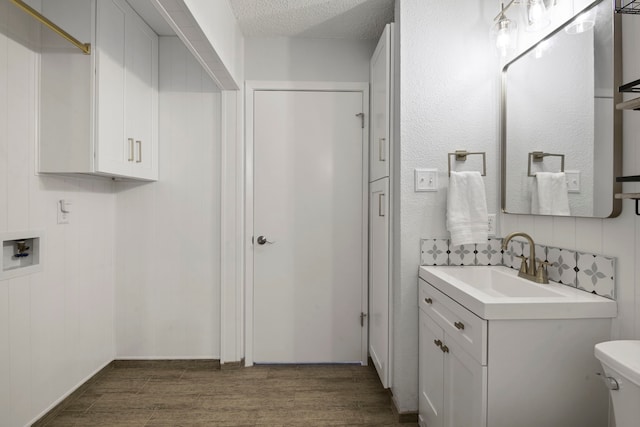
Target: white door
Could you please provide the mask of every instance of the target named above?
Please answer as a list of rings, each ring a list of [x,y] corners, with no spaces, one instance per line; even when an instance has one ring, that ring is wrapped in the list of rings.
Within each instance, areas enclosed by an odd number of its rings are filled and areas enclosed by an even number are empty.
[[[370,183],[369,210],[369,354],[379,375],[383,387],[388,388],[389,360],[389,214],[389,178],[383,178]]]
[[[370,155],[370,181],[389,176],[390,168],[390,136],[391,78],[391,40],[392,24],[387,24],[370,61],[371,95],[371,132]]]
[[[360,325],[363,309],[364,257],[366,253],[364,233],[366,189],[363,184],[364,159],[362,119],[357,115],[365,111],[362,92],[284,91],[258,91],[254,92],[254,225],[253,360],[257,363],[325,363],[362,362],[362,338],[367,329]]]
[[[444,427],[443,409],[444,405],[444,387],[445,377],[443,352],[437,342],[442,343],[444,339],[443,329],[438,325],[423,311],[419,310],[419,392],[419,420],[421,426],[436,427]]]

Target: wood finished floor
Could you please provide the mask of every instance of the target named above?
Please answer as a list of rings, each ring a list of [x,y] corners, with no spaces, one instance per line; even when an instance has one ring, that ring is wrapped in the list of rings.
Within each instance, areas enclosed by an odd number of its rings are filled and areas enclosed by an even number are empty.
[[[383,389],[375,371],[370,367],[334,365],[259,366],[229,370],[172,367],[148,367],[134,364],[130,366],[115,366],[108,369],[78,397],[44,425],[48,427],[77,426],[276,426],[413,426],[417,424],[399,424],[393,414],[388,392]]]

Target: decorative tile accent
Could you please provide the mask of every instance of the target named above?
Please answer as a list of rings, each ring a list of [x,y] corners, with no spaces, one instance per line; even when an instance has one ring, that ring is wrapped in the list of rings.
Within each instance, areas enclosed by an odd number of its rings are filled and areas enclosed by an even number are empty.
[[[549,280],[577,288],[584,291],[593,293],[615,300],[615,258],[565,249],[536,244],[536,258],[549,262],[548,269]],[[521,260],[518,256],[529,256],[529,247],[527,242],[516,239],[512,240],[505,251],[501,250],[502,238],[490,238],[486,243],[469,245],[451,246],[449,239],[421,239],[421,265],[460,265],[473,266],[502,265],[515,269],[520,269]]]
[[[577,252],[577,288],[613,299],[615,295],[614,279],[615,263],[614,258],[597,255]]]
[[[576,253],[570,250],[551,247],[547,247],[547,260],[550,264],[547,268],[549,280],[575,287],[577,283],[576,270],[577,266],[576,261]]]
[[[519,269],[521,264],[521,260],[522,259],[518,258],[524,254],[524,242],[520,241],[514,239],[509,242],[506,250],[504,254],[504,265],[515,269]]]
[[[488,239],[488,242],[485,244],[476,244],[476,260],[475,264],[484,266],[491,265],[503,265],[503,255],[501,247],[502,239]]]
[[[467,244],[465,245],[453,246],[449,245],[449,265],[476,265],[476,244]]]
[[[448,265],[448,248],[449,244],[448,239],[423,239],[421,242],[421,265]]]

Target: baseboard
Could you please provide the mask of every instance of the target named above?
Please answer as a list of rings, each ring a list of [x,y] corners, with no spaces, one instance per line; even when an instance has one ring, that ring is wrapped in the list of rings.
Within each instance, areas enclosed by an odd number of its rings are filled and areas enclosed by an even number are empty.
[[[135,368],[139,367],[165,369],[215,369],[219,370],[221,366],[219,359],[117,359],[112,362],[115,368]]]
[[[220,369],[223,370],[235,370],[243,368],[245,365],[245,360],[243,357],[240,361],[228,362],[220,363]]]
[[[113,361],[111,361],[98,370],[92,375],[88,377],[85,381],[81,383],[73,390],[61,399],[57,404],[47,411],[34,422],[31,425],[31,427],[39,427],[44,426],[49,423],[51,419],[55,417],[85,392],[87,388],[100,378],[107,372],[113,369]]]
[[[393,395],[389,389],[391,395],[390,397],[393,414],[399,423],[412,423],[414,424],[418,422],[418,411],[406,412],[402,412],[398,411],[396,401]]]

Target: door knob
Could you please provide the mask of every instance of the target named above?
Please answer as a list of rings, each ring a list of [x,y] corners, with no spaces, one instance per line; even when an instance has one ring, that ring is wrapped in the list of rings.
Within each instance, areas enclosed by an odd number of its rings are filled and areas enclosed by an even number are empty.
[[[262,235],[258,237],[257,240],[256,240],[259,245],[263,245],[269,243],[267,244],[272,244],[275,242],[269,241]]]

